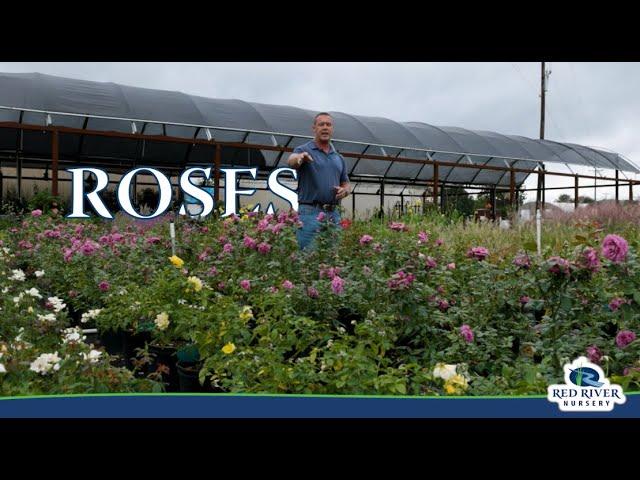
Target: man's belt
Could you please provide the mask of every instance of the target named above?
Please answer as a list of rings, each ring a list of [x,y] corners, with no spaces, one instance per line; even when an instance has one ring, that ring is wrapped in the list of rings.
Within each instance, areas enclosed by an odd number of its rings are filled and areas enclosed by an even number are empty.
[[[322,210],[328,211],[331,212],[335,210],[338,206],[338,204],[331,204],[333,203],[326,204],[319,202],[316,201],[312,202],[299,202],[299,204],[313,206]]]

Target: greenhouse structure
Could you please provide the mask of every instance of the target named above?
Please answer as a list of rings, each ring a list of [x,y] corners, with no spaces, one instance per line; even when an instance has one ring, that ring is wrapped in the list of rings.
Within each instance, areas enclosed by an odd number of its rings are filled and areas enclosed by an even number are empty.
[[[264,189],[269,172],[286,165],[287,152],[310,139],[314,112],[295,107],[254,103],[238,100],[204,98],[183,93],[64,78],[36,73],[0,73],[0,190],[5,197],[10,185],[21,198],[30,182],[43,183],[57,196],[72,177],[65,169],[80,165],[98,167],[118,176],[135,167],[154,167],[166,174],[176,186],[179,173],[191,166],[213,166],[216,201],[224,189],[221,167],[258,167],[257,189]],[[640,182],[625,174],[640,172],[632,162],[619,154],[575,144],[452,127],[439,127],[419,122],[400,123],[386,118],[360,116],[331,111],[335,125],[333,145],[345,159],[352,186],[351,207],[355,213],[359,197],[378,196],[382,208],[386,196],[415,197],[442,207],[446,200],[444,192],[451,187],[474,188],[495,197],[496,192],[508,193],[509,201],[514,205],[529,175],[537,175],[537,204],[544,207],[546,187],[545,178],[549,176],[566,177],[567,185],[575,190],[574,202],[578,203],[579,189],[592,188],[595,181],[604,182],[597,186],[615,187],[615,200],[633,199],[633,187]],[[586,175],[572,172],[571,165],[610,170],[612,176]],[[560,166],[569,168],[569,172],[558,170]],[[141,182],[135,188],[152,184]],[[240,187],[251,178],[240,180]]]

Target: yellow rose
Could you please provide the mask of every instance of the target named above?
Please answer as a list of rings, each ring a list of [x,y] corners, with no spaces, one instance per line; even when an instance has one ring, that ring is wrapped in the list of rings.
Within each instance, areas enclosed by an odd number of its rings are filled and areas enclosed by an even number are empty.
[[[202,290],[203,286],[202,282],[199,278],[194,276],[189,276],[191,277],[188,277],[187,281],[193,288],[195,292]]]
[[[154,322],[156,326],[159,330],[164,330],[168,327],[169,323],[169,317],[167,313],[163,312],[159,314],[155,318]]]
[[[459,374],[457,374],[449,380],[451,383],[464,389],[468,388],[468,384],[466,379],[463,375]]]
[[[468,383],[465,377],[459,374],[454,375],[445,382],[444,389],[447,394],[456,394],[464,392],[468,388]]]
[[[236,350],[236,346],[233,343],[229,342],[222,348],[223,353],[227,354],[231,354],[232,353]]]
[[[448,394],[452,394],[456,393],[456,391],[455,387],[449,384],[446,384],[444,388],[445,388],[445,392]]]
[[[184,264],[184,260],[183,260],[174,254],[173,256],[169,257],[170,262],[177,268],[181,268]]]
[[[243,321],[247,321],[253,318],[253,314],[250,306],[244,306],[241,311],[239,315],[239,318]]]

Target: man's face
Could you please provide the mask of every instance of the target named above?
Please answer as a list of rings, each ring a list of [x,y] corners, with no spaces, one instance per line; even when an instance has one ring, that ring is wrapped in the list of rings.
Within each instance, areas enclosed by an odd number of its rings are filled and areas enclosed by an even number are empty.
[[[326,115],[322,115],[317,117],[313,126],[313,130],[315,135],[315,138],[323,142],[329,142],[333,134],[333,124],[332,117]]]

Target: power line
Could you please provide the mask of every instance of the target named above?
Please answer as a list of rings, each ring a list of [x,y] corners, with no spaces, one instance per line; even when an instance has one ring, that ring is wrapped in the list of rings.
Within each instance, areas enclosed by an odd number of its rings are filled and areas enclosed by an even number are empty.
[[[535,92],[536,96],[540,97],[540,93],[537,86],[532,83],[522,72],[516,63],[511,63],[511,65],[514,69],[520,78],[530,87],[533,92]],[[553,125],[557,131],[559,135],[559,139],[565,141],[566,137],[563,132],[559,127],[547,105],[545,108]]]
[[[558,125],[555,121],[553,116],[551,110],[547,104],[546,110],[549,117],[549,118],[559,134],[558,138],[564,141],[565,141],[567,137],[564,134],[561,130]]]
[[[515,70],[522,79],[537,93],[538,92],[537,87],[533,84],[529,82],[529,81],[523,74],[519,68],[516,63],[511,63]]]
[[[510,63],[513,68],[523,82],[529,86],[533,92],[535,92],[538,97],[539,95],[538,90],[536,86],[528,80],[528,78],[524,75],[516,63]]]

